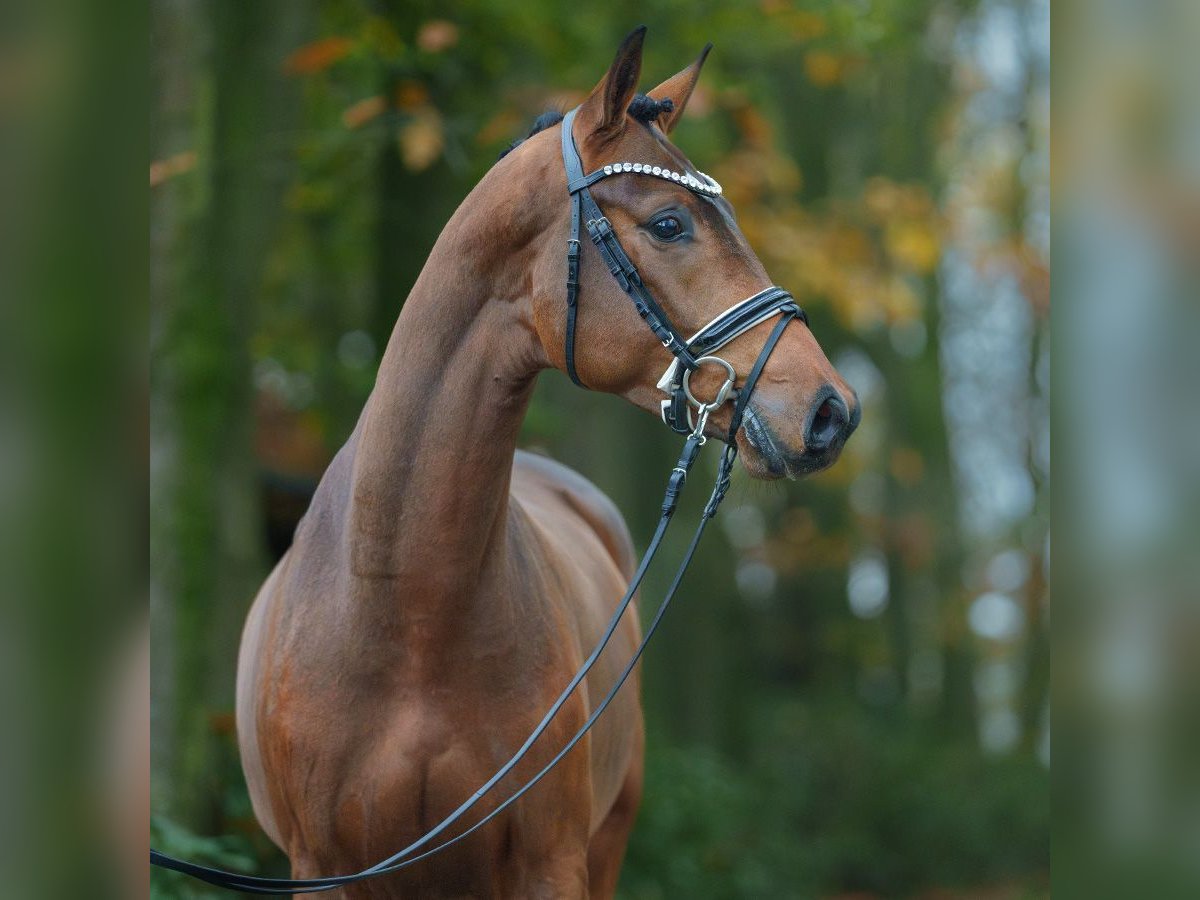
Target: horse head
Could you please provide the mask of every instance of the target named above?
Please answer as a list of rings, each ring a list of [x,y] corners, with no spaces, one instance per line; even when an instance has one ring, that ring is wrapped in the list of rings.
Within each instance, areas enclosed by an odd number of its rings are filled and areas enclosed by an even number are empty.
[[[669,139],[692,95],[709,47],[693,63],[646,94],[638,94],[644,27],[627,36],[606,74],[579,107],[570,126],[586,172],[628,162],[656,177],[615,177],[597,181],[590,189],[644,284],[681,333],[693,334],[735,303],[770,287],[772,282],[738,226],[732,206]],[[797,477],[832,465],[861,417],[857,395],[832,366],[807,324],[798,320],[787,328],[767,361],[736,436],[747,470],[757,478]],[[574,364],[583,385],[621,396],[645,410],[659,412],[663,395],[658,385],[671,356],[659,346],[595,248],[582,248]],[[539,120],[541,129],[501,162],[506,166],[534,165],[545,178],[533,201],[552,208],[533,266],[533,327],[552,366],[566,370],[563,262],[570,210],[562,184],[561,135],[554,118]],[[753,366],[774,323],[764,319],[720,350],[741,381]],[[703,366],[690,381],[695,397],[712,397],[725,377],[719,366]],[[733,408],[728,402],[712,412],[706,431],[725,438]],[[682,173],[684,184],[671,178]]]

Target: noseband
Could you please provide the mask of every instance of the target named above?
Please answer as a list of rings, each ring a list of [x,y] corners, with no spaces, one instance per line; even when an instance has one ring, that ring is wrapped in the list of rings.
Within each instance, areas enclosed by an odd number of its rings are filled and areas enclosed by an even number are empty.
[[[772,286],[730,307],[686,340],[661,305],[654,299],[620,243],[616,233],[591,194],[590,187],[605,178],[626,174],[644,175],[673,182],[712,202],[723,193],[720,184],[703,173],[681,173],[648,164],[624,162],[608,164],[586,175],[573,134],[577,107],[563,117],[561,143],[568,193],[572,200],[568,259],[565,358],[567,374],[576,385],[585,387],[576,370],[574,348],[578,305],[581,250],[580,227],[582,222],[614,279],[631,299],[635,309],[661,344],[675,357],[656,386],[668,396],[661,403],[662,421],[679,434],[691,434],[701,420],[731,397],[735,379],[733,366],[713,354],[752,327],[776,315],[782,315],[784,323],[794,317],[807,323],[807,316],[785,289]],[[715,399],[706,403],[698,400],[690,392],[689,375],[707,362],[725,368],[726,378]],[[777,339],[768,341],[760,356],[768,356]],[[740,413],[729,434],[731,441],[741,421]],[[748,394],[753,383],[746,383],[740,393]]]
[[[406,868],[460,842],[486,825],[528,792],[582,741],[628,679],[663,619],[705,531],[728,490],[737,453],[736,434],[758,378],[787,325],[795,318],[808,321],[789,293],[775,286],[733,305],[686,341],[650,294],[588,188],[605,177],[628,173],[665,178],[709,199],[720,196],[721,186],[705,175],[682,174],[643,164],[610,164],[586,176],[571,131],[576,109],[562,120],[562,149],[572,207],[571,235],[568,245],[568,294],[565,365],[572,380],[582,387],[574,362],[574,340],[579,287],[581,221],[613,275],[661,344],[675,356],[657,386],[669,395],[662,405],[663,420],[674,430],[688,436],[678,462],[670,473],[657,528],[621,601],[617,605],[598,644],[519,749],[480,788],[434,828],[387,859],[354,874],[308,879],[265,878],[221,870],[181,860],[151,849],[150,864],[183,873],[216,886],[253,894],[290,894],[323,892]],[[573,736],[537,773],[470,827],[439,843],[428,846],[500,783],[527,754],[595,664],[621,622],[660,547],[688,475],[706,438],[704,433],[709,414],[729,400],[735,402],[714,487],[678,569],[642,640],[614,683]],[[740,389],[735,390],[736,374],[731,364],[712,354],[755,325],[777,314],[779,318]],[[692,395],[688,378],[704,364],[718,365],[725,370],[725,382],[711,401],[700,401]]]

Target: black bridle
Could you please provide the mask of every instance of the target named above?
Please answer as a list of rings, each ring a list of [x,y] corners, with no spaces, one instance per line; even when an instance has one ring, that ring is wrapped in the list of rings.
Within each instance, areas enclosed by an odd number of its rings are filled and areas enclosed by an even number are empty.
[[[321,892],[407,868],[460,841],[480,829],[530,790],[582,740],[624,685],[659,626],[696,551],[708,522],[714,517],[728,489],[737,452],[736,435],[755,386],[777,342],[792,319],[808,321],[789,293],[774,286],[734,305],[686,341],[662,308],[651,296],[588,188],[604,177],[628,172],[666,178],[706,197],[720,196],[720,185],[706,176],[675,173],[651,166],[612,163],[586,176],[571,131],[577,109],[563,119],[562,148],[572,206],[571,234],[568,243],[566,366],[572,381],[583,387],[573,363],[581,254],[580,225],[582,221],[610,271],[658,339],[675,357],[658,385],[670,395],[663,403],[663,419],[672,429],[688,435],[680,458],[670,474],[656,530],[600,641],[522,745],[505,764],[451,814],[423,836],[383,861],[351,875],[306,879],[263,878],[197,865],[150,849],[150,864],[190,875],[215,886],[255,894],[292,894]],[[532,747],[595,664],[615,632],[660,547],[688,475],[705,441],[708,415],[732,399],[733,409],[712,493],[673,580],[639,644],[612,687],[564,747],[539,772],[471,827],[432,847],[426,846],[446,831],[511,772]],[[753,326],[775,315],[780,316],[740,388],[734,391],[736,377],[732,365],[711,354]],[[705,403],[692,397],[688,376],[707,362],[724,367],[727,377],[714,399]]]
[[[734,305],[686,340],[650,292],[622,247],[610,223],[588,189],[602,179],[616,175],[633,174],[655,177],[681,185],[699,196],[715,200],[723,192],[719,183],[703,173],[678,172],[649,164],[623,162],[608,164],[586,175],[572,132],[577,108],[567,113],[562,123],[561,144],[569,194],[572,200],[568,261],[565,360],[567,373],[576,386],[585,387],[576,370],[574,348],[578,302],[581,249],[580,226],[582,222],[614,279],[633,301],[635,308],[657,339],[676,358],[657,385],[669,395],[662,403],[662,420],[677,433],[688,434],[696,429],[690,421],[690,403],[698,408],[706,406],[689,394],[688,375],[705,363],[721,364],[727,372],[726,390],[732,389],[733,368],[712,354],[748,329],[773,316],[796,317],[807,323],[807,317],[786,290],[772,286]],[[714,406],[720,406],[727,397],[719,391]],[[740,425],[740,419],[733,423],[732,435]]]

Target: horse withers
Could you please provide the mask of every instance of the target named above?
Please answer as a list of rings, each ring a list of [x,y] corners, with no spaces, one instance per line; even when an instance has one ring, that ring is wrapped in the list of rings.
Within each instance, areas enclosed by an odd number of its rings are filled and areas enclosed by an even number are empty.
[[[445,227],[401,312],[358,425],[325,474],[290,548],[262,587],[246,621],[239,661],[236,714],[242,759],[256,815],[301,879],[359,871],[422,836],[482,785],[519,747],[595,645],[631,576],[636,557],[621,514],[597,488],[563,465],[516,450],[518,432],[539,371],[567,368],[564,254],[571,216],[557,121],[542,119],[544,127],[503,157],[471,192]],[[612,897],[641,796],[644,734],[636,681],[626,685],[592,731],[539,785],[476,834],[413,867],[339,889],[339,897]],[[722,196],[660,178],[608,178],[590,188],[640,277],[679,328],[692,334],[737,299],[760,293],[771,284]],[[796,476],[831,465],[858,420],[858,401],[802,323],[784,331],[767,361],[735,440],[753,477]],[[694,89],[705,55],[645,96],[636,94],[644,29],[628,36],[609,70],[573,116],[572,135],[587,171],[623,159],[677,174],[696,171],[668,138]],[[671,360],[611,275],[595,247],[581,251],[573,368],[581,382],[659,414],[661,371]],[[636,609],[630,606],[606,651],[527,756],[473,811],[475,821],[536,772],[569,740],[613,682],[640,639]],[[745,379],[772,327],[764,320],[727,343],[721,355]],[[716,390],[723,374],[705,366],[691,380],[694,393]],[[722,438],[732,413],[728,403],[708,416],[707,433]]]

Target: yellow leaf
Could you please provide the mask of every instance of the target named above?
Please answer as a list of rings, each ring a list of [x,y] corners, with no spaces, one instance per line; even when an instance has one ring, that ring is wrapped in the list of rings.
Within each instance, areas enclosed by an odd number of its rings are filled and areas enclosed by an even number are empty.
[[[359,101],[342,112],[342,122],[347,128],[354,129],[359,127],[383,113],[386,107],[383,96],[376,95]]]
[[[195,151],[185,151],[161,160],[153,161],[150,165],[149,177],[150,181],[150,187],[155,187],[178,175],[186,173],[194,169],[198,158]]]
[[[402,158],[406,167],[413,171],[424,171],[438,159],[444,146],[444,137],[441,119],[436,110],[426,107],[415,115],[412,120],[402,127],[398,137]]]
[[[436,53],[454,46],[459,41],[459,27],[450,21],[435,19],[422,24],[417,36],[417,44],[421,49],[432,53]]]
[[[805,55],[805,70],[810,82],[823,88],[834,84],[840,80],[843,70],[842,62],[838,56],[827,51],[811,51]]]
[[[885,233],[885,246],[888,254],[895,263],[914,272],[926,274],[932,271],[940,256],[940,244],[937,236],[928,223],[917,221],[900,221],[888,226]]]
[[[888,321],[895,322],[911,321],[920,315],[922,304],[920,298],[902,277],[897,276],[890,279],[882,293]]]
[[[746,144],[755,147],[769,146],[772,134],[772,130],[768,121],[759,111],[747,104],[743,104],[733,110],[733,118]]]
[[[284,71],[290,74],[310,74],[324,70],[347,55],[353,47],[353,43],[350,39],[339,36],[333,36],[304,45],[291,53],[284,62]]]
[[[874,220],[882,223],[893,215],[900,201],[900,188],[893,182],[883,177],[876,176],[868,179],[864,193],[864,202],[867,210]]]

